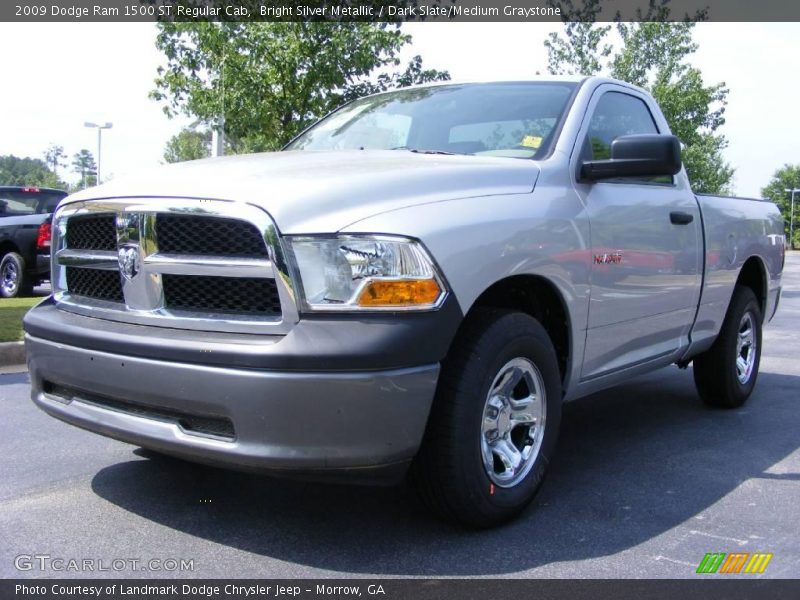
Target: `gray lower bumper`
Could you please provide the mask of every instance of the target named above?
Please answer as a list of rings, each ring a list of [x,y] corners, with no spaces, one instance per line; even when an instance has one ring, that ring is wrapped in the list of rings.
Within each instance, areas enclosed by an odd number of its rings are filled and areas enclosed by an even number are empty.
[[[424,431],[439,372],[438,364],[409,368],[369,372],[287,372],[213,367],[132,357],[74,347],[27,335],[26,342],[34,403],[51,415],[76,426],[131,443],[198,461],[259,470],[323,471],[373,468],[407,464],[417,451]],[[229,440],[187,430],[180,422],[126,409],[127,405],[228,420],[235,431]],[[72,390],[67,396],[57,390]]]

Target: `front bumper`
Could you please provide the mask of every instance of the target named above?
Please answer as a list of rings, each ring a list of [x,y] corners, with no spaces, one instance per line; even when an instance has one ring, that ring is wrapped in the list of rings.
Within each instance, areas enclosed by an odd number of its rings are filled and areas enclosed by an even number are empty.
[[[379,479],[400,476],[420,444],[435,389],[439,364],[374,372],[276,372],[212,367],[160,361],[82,349],[25,335],[34,402],[47,413],[68,423],[109,437],[200,462],[266,471],[288,470],[309,476],[342,475],[351,479]],[[185,417],[231,422],[233,437],[187,429]]]
[[[113,438],[198,462],[302,477],[372,482],[395,481],[402,476],[421,443],[437,383],[439,368],[463,316],[452,297],[437,312],[414,314],[383,314],[372,317],[338,316],[302,320],[285,336],[246,335],[171,329],[116,322],[79,315],[59,309],[50,298],[29,311],[23,319],[33,401],[48,414],[74,425]]]

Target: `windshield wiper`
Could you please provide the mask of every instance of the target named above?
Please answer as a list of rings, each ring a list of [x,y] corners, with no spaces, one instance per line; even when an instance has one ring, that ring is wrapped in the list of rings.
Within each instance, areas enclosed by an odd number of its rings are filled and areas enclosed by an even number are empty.
[[[412,148],[407,146],[399,146],[397,147],[390,148],[390,150],[406,150],[410,152],[424,154],[447,155],[456,155],[457,153],[438,150],[433,150]]]

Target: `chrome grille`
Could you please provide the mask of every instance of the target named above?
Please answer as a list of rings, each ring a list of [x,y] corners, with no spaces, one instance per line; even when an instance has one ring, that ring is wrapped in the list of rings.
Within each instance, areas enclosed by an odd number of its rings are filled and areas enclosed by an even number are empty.
[[[282,334],[287,332],[298,320],[295,298],[274,224],[267,213],[254,205],[224,201],[138,198],[131,199],[86,201],[66,204],[54,215],[53,240],[53,292],[59,308],[90,316],[146,325],[228,332]]]
[[[76,249],[101,250],[115,251],[117,243],[116,234],[115,215],[113,214],[81,215],[77,216],[70,220],[67,232],[67,246]]]
[[[166,308],[194,311],[204,311],[226,313],[249,313],[275,316],[280,314],[280,302],[276,285],[274,280],[254,278],[236,278],[182,275],[162,275],[165,304]]]
[[[240,220],[191,215],[171,214],[161,214],[156,216],[156,238],[160,252],[167,253],[251,257],[268,257],[266,245],[262,236],[254,225]]]

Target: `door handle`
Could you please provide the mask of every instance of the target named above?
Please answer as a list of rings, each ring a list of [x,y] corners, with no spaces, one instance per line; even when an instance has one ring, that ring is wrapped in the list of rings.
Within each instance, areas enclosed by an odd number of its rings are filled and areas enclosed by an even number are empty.
[[[679,225],[686,225],[692,222],[694,218],[692,214],[684,212],[678,211],[674,211],[670,213],[670,220],[672,224]]]

